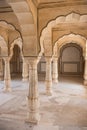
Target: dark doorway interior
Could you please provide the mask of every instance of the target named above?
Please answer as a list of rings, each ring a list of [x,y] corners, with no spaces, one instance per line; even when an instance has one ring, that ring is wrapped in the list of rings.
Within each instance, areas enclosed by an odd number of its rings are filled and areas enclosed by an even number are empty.
[[[13,49],[13,55],[10,63],[11,73],[12,77],[22,76],[22,59],[20,51],[20,47],[19,49],[18,45],[15,45]]]

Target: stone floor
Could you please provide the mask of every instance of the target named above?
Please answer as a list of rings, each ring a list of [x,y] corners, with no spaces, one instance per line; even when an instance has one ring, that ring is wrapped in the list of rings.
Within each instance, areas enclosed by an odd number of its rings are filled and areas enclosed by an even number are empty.
[[[37,126],[33,126],[35,125],[25,123],[27,112],[27,102],[26,97],[28,94],[28,83],[20,80],[12,80],[11,87],[12,85],[12,92],[10,93],[5,93],[3,92],[4,82],[2,81],[0,81],[0,130],[87,130],[87,92],[86,88],[83,84],[83,82],[82,78],[78,77],[61,77],[58,84],[53,84],[53,96],[46,96],[45,91],[45,82],[41,81],[39,81],[39,85],[40,103],[40,111],[41,119],[38,125]]]

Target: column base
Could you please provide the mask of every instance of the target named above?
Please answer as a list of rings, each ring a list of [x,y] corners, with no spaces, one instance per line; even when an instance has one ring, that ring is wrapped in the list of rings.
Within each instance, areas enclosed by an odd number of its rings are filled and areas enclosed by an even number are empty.
[[[46,81],[46,95],[48,96],[52,96],[52,81]]]
[[[28,81],[28,78],[23,78],[22,81],[24,82]]]
[[[53,92],[52,94],[52,91],[47,91],[46,94],[48,96],[52,96]]]
[[[87,80],[84,80],[84,85],[87,86]]]
[[[40,120],[40,116],[39,113],[31,112],[32,113],[28,113],[28,117],[25,122],[27,123],[38,124]]]
[[[53,79],[53,82],[57,84],[58,82],[58,80],[57,79]]]
[[[5,92],[12,92],[12,89],[10,88],[6,88],[5,86],[4,91]]]
[[[12,91],[10,79],[4,79],[4,84],[5,84],[4,88],[4,92],[11,92]]]

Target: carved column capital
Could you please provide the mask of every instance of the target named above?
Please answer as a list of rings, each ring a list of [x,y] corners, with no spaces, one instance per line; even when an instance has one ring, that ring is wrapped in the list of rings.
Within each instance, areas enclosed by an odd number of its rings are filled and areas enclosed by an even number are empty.
[[[3,60],[8,63],[9,61],[10,63],[10,57],[3,57]]]
[[[38,58],[36,57],[24,57],[25,62],[32,66],[35,64],[36,66],[38,63]]]
[[[47,63],[51,63],[52,61],[52,57],[45,57],[45,59]]]

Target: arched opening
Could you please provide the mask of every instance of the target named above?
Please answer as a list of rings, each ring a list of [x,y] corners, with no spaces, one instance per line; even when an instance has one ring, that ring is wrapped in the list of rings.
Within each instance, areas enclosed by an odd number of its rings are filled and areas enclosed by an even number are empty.
[[[70,43],[65,45],[61,48],[60,52],[59,65],[59,74],[64,75],[77,75],[82,76],[84,71],[84,65],[82,64],[84,64],[83,60],[83,56],[82,53],[83,55],[82,48],[80,46],[74,43]]]
[[[13,55],[10,62],[11,74],[12,78],[18,78],[18,77],[22,78],[22,58],[20,49],[18,45],[14,45],[13,51]]]
[[[60,50],[60,56],[58,62],[58,69],[59,77],[63,77],[67,78],[68,76],[68,79],[72,77],[73,77],[73,80],[75,80],[77,76],[78,79],[78,77],[82,79],[83,78],[84,70],[84,64],[83,51],[82,49],[78,44],[74,43],[69,43],[63,46],[62,47]]]
[[[38,64],[37,70],[38,72],[38,80],[41,81],[45,81],[46,71],[46,61],[44,56],[43,54]]]

